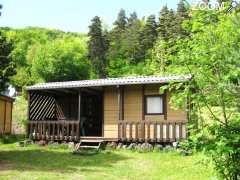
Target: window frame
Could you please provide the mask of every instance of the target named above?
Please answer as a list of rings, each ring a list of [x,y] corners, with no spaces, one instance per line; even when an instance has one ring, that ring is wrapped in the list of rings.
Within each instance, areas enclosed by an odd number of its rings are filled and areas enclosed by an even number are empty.
[[[166,104],[165,99],[165,94],[161,95],[157,94],[159,95],[144,95],[144,115],[165,115],[166,114],[165,109],[165,102]],[[150,97],[158,97],[162,98],[162,113],[148,113],[147,110],[147,98],[149,98]]]

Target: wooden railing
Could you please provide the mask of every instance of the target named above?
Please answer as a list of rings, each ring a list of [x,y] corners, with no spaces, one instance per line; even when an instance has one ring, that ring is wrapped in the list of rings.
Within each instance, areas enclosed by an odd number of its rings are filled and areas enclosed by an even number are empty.
[[[135,122],[125,121],[120,121],[118,124],[118,139],[122,141],[136,141],[163,142],[172,142],[177,141],[181,139],[186,139],[187,137],[186,123],[178,122],[166,122],[148,121]]]
[[[79,140],[80,133],[79,132],[79,121],[73,121],[61,120],[57,121],[29,121],[28,126],[28,137],[34,140],[58,140],[75,141]]]

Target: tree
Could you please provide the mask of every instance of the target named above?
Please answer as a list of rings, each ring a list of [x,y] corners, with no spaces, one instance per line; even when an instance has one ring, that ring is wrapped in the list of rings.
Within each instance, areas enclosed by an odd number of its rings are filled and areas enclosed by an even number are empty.
[[[177,9],[176,15],[177,25],[176,24],[177,28],[176,31],[179,36],[185,36],[187,35],[187,31],[182,27],[182,25],[184,21],[189,19],[188,12],[188,10],[185,5],[183,0],[180,0],[178,4]]]
[[[121,33],[125,30],[127,23],[127,19],[126,14],[124,9],[121,9],[119,13],[118,14],[117,20],[114,22],[114,26],[115,24],[114,29],[115,33]]]
[[[102,78],[106,76],[105,68],[106,66],[106,53],[108,48],[108,44],[106,39],[102,31],[102,26],[100,18],[97,16],[92,19],[92,23],[89,27],[89,31],[88,35],[89,37],[88,45],[89,53],[89,57],[93,66],[94,70],[96,73],[98,77]]]
[[[171,26],[170,28],[170,23],[171,19],[169,18],[169,14],[170,12],[167,6],[165,6],[161,9],[159,19],[158,29],[159,37],[160,35],[163,39],[167,40],[169,37],[169,33]]]
[[[141,61],[144,60],[144,50],[142,49],[141,44],[142,36],[141,38],[142,25],[141,21],[137,18],[137,14],[136,13],[132,13],[130,17],[126,28],[124,33],[122,35],[121,43],[121,47],[120,51],[122,55],[122,58],[129,61],[129,63],[136,64]]]
[[[168,72],[189,73],[193,75],[193,80],[188,84],[180,86],[173,86],[176,90],[185,86],[185,90],[176,97],[172,102],[183,103],[186,97],[190,97],[192,103],[199,116],[195,119],[198,129],[194,130],[189,139],[197,145],[203,146],[204,152],[212,158],[215,168],[223,179],[237,180],[240,176],[240,162],[239,131],[240,113],[239,109],[240,95],[240,46],[239,42],[240,30],[240,26],[239,15],[222,15],[218,17],[218,23],[213,23],[206,25],[199,31],[194,31],[189,39],[177,42],[178,52],[172,59],[172,63],[167,70]],[[193,19],[191,24],[197,23]],[[199,23],[199,18],[195,20]],[[204,12],[208,14],[213,12]]]
[[[15,63],[13,62],[11,57],[10,54],[13,48],[12,45],[12,43],[8,41],[7,40],[5,36],[1,31],[0,34],[0,92],[4,90],[10,81],[10,79],[15,73]]]
[[[21,91],[23,87],[39,82],[35,80],[39,79],[38,78],[33,76],[32,71],[33,57],[35,52],[39,46],[44,45],[50,41],[53,41],[59,38],[71,37],[75,36],[77,37],[86,38],[85,37],[76,33],[67,33],[57,30],[53,30],[41,28],[29,27],[31,28],[17,29],[3,29],[8,39],[10,39],[13,44],[13,49],[11,53],[11,56],[13,60],[16,65],[16,74],[12,77],[11,78],[11,84],[20,91]]]
[[[32,67],[32,76],[38,79],[34,80],[36,81],[50,82],[57,81],[69,81],[85,79],[89,78],[90,65],[87,58],[87,51],[85,43],[81,38],[75,38],[63,38],[57,39],[53,41],[50,41],[44,45],[39,45],[34,51],[32,57],[33,62]]]
[[[155,15],[150,15],[147,19],[142,32],[142,39],[141,43],[143,47],[144,50],[146,51],[152,48],[157,38],[158,33],[157,32],[157,24],[155,20]]]

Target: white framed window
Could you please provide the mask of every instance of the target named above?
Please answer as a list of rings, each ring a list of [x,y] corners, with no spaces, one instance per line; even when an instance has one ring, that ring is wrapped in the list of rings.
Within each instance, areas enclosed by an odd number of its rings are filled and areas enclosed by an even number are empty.
[[[145,96],[145,115],[160,115],[164,114],[164,103],[163,96],[159,95],[148,95],[150,96]]]

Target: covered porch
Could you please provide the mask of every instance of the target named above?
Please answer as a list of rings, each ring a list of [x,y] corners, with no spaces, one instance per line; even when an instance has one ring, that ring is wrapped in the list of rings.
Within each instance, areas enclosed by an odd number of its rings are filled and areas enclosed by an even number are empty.
[[[50,140],[79,141],[80,137],[89,136],[103,137],[103,87],[93,88],[85,88],[58,88],[39,90],[34,90],[28,91],[28,118],[27,133],[29,137],[34,140]]]

